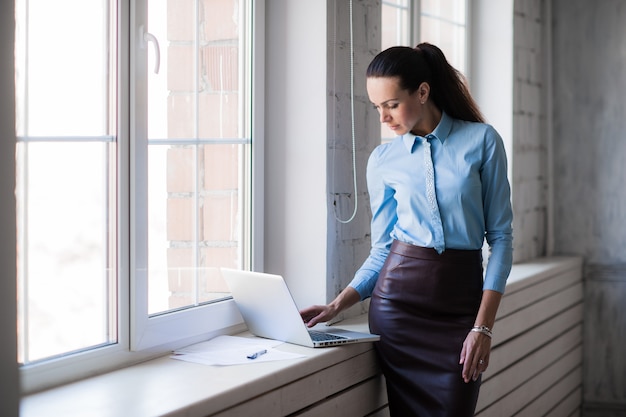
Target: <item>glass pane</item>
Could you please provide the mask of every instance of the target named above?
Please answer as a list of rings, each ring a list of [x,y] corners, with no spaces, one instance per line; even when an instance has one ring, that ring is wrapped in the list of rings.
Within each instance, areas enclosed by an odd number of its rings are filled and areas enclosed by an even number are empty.
[[[420,40],[432,43],[441,48],[449,62],[458,70],[464,74],[466,70],[466,0],[421,0]]]
[[[427,16],[434,16],[444,20],[464,26],[466,18],[466,0],[421,0],[421,14]]]
[[[18,253],[18,272],[20,279],[20,350],[21,362],[25,363],[115,341],[115,313],[113,309],[115,297],[115,240],[109,238],[109,233],[114,231],[113,201],[109,198],[108,189],[112,186],[108,164],[109,152],[113,145],[100,143],[20,143],[18,147]]]
[[[394,46],[412,46],[410,38],[411,35],[410,26],[409,0],[385,0],[382,5],[382,19],[381,50]],[[381,124],[381,137],[384,142],[395,137],[395,133],[388,128],[385,124]]]
[[[108,53],[109,38],[108,0],[17,0],[18,23],[17,56],[22,61],[17,64],[18,84],[18,136],[105,135],[108,129],[108,97],[111,80],[108,71],[110,63]]]
[[[116,42],[111,17],[115,15],[114,5],[105,0],[17,0],[16,5],[16,96],[17,112],[16,129],[18,133],[17,161],[18,308],[19,362],[28,363],[117,341],[116,223],[115,94],[115,58],[111,53]]]
[[[382,9],[382,29],[381,50],[400,45],[406,46],[410,46],[409,7],[408,0],[389,0],[383,2]]]
[[[436,18],[422,17],[421,22],[421,38],[440,47],[450,64],[462,73],[465,73],[465,56],[466,46],[465,36],[466,32],[465,27],[442,20]]]
[[[249,104],[250,49],[246,16],[248,3],[235,0],[164,1],[151,1],[148,8],[149,31],[160,41],[160,73],[149,72],[148,80],[148,313],[152,315],[222,299],[228,295],[227,287],[218,276],[218,267],[242,268],[246,266],[247,224],[244,215],[247,211],[249,185],[244,172],[249,172]],[[152,69],[154,55],[149,55],[148,69]]]

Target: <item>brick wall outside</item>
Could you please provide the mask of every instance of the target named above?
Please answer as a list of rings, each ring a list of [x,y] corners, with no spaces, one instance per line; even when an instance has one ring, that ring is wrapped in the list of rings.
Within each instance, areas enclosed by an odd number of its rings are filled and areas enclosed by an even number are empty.
[[[170,139],[224,139],[225,143],[193,145],[185,144],[170,146],[167,157],[167,218],[169,307],[175,308],[219,298],[227,289],[217,273],[216,267],[237,267],[240,263],[239,234],[241,226],[238,221],[239,201],[239,170],[243,146],[226,142],[242,135],[239,131],[239,104],[238,59],[239,53],[238,0],[201,0],[198,9],[198,43],[195,39],[195,0],[168,0],[168,113],[168,135]],[[197,80],[194,74],[194,62],[198,62]]]

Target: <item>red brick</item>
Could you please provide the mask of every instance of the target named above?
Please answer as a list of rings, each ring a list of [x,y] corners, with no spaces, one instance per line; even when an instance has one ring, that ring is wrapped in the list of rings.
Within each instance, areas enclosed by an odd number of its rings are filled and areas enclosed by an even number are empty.
[[[238,239],[237,233],[241,227],[238,221],[238,207],[236,194],[218,194],[204,197],[204,203],[202,208],[204,215],[203,235],[205,241],[229,241]]]
[[[167,82],[167,87],[169,92],[181,93],[189,93],[195,90],[194,71],[194,46],[192,42],[188,44],[180,44],[168,46],[168,52],[167,57],[168,61]]]
[[[191,197],[186,198],[168,198],[167,203],[167,239],[170,241],[193,241],[195,233],[194,232],[194,211],[196,200]]]
[[[204,146],[204,177],[203,190],[237,190],[239,179],[238,175],[240,170],[239,159],[240,149],[241,145],[229,144],[219,145],[210,145]]]
[[[187,193],[195,191],[195,183],[194,179],[196,162],[196,153],[194,148],[190,147],[172,147],[167,150],[167,191],[170,193]]]
[[[231,39],[238,38],[238,32],[241,22],[239,22],[239,0],[202,0],[200,4],[201,13],[201,17],[203,25],[205,39],[210,41]]]
[[[200,137],[205,138],[238,138],[239,108],[238,95],[233,93],[226,93],[224,94],[202,94],[199,99],[199,125]]]

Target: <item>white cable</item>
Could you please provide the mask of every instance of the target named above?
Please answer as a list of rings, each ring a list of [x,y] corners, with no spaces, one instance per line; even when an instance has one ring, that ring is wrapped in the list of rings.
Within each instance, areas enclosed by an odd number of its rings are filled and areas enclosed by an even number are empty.
[[[356,151],[355,128],[354,103],[354,53],[353,30],[353,10],[352,5],[354,1],[350,0],[349,5],[349,12],[350,22],[349,26],[350,30],[350,72],[351,120],[352,157],[353,178],[354,188],[354,210],[350,218],[346,220],[343,220],[336,216],[336,202],[335,205],[335,218],[338,222],[346,224],[352,221],[356,216],[358,205],[356,166]]]

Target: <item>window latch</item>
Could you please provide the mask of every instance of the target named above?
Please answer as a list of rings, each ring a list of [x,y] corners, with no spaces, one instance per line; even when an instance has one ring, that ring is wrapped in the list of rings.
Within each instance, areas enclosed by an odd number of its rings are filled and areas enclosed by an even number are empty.
[[[148,32],[143,30],[143,26],[140,27],[141,43],[142,49],[145,48],[147,43],[152,43],[153,45],[155,54],[154,73],[157,74],[159,73],[160,63],[160,50],[159,43],[156,37],[152,34]]]

